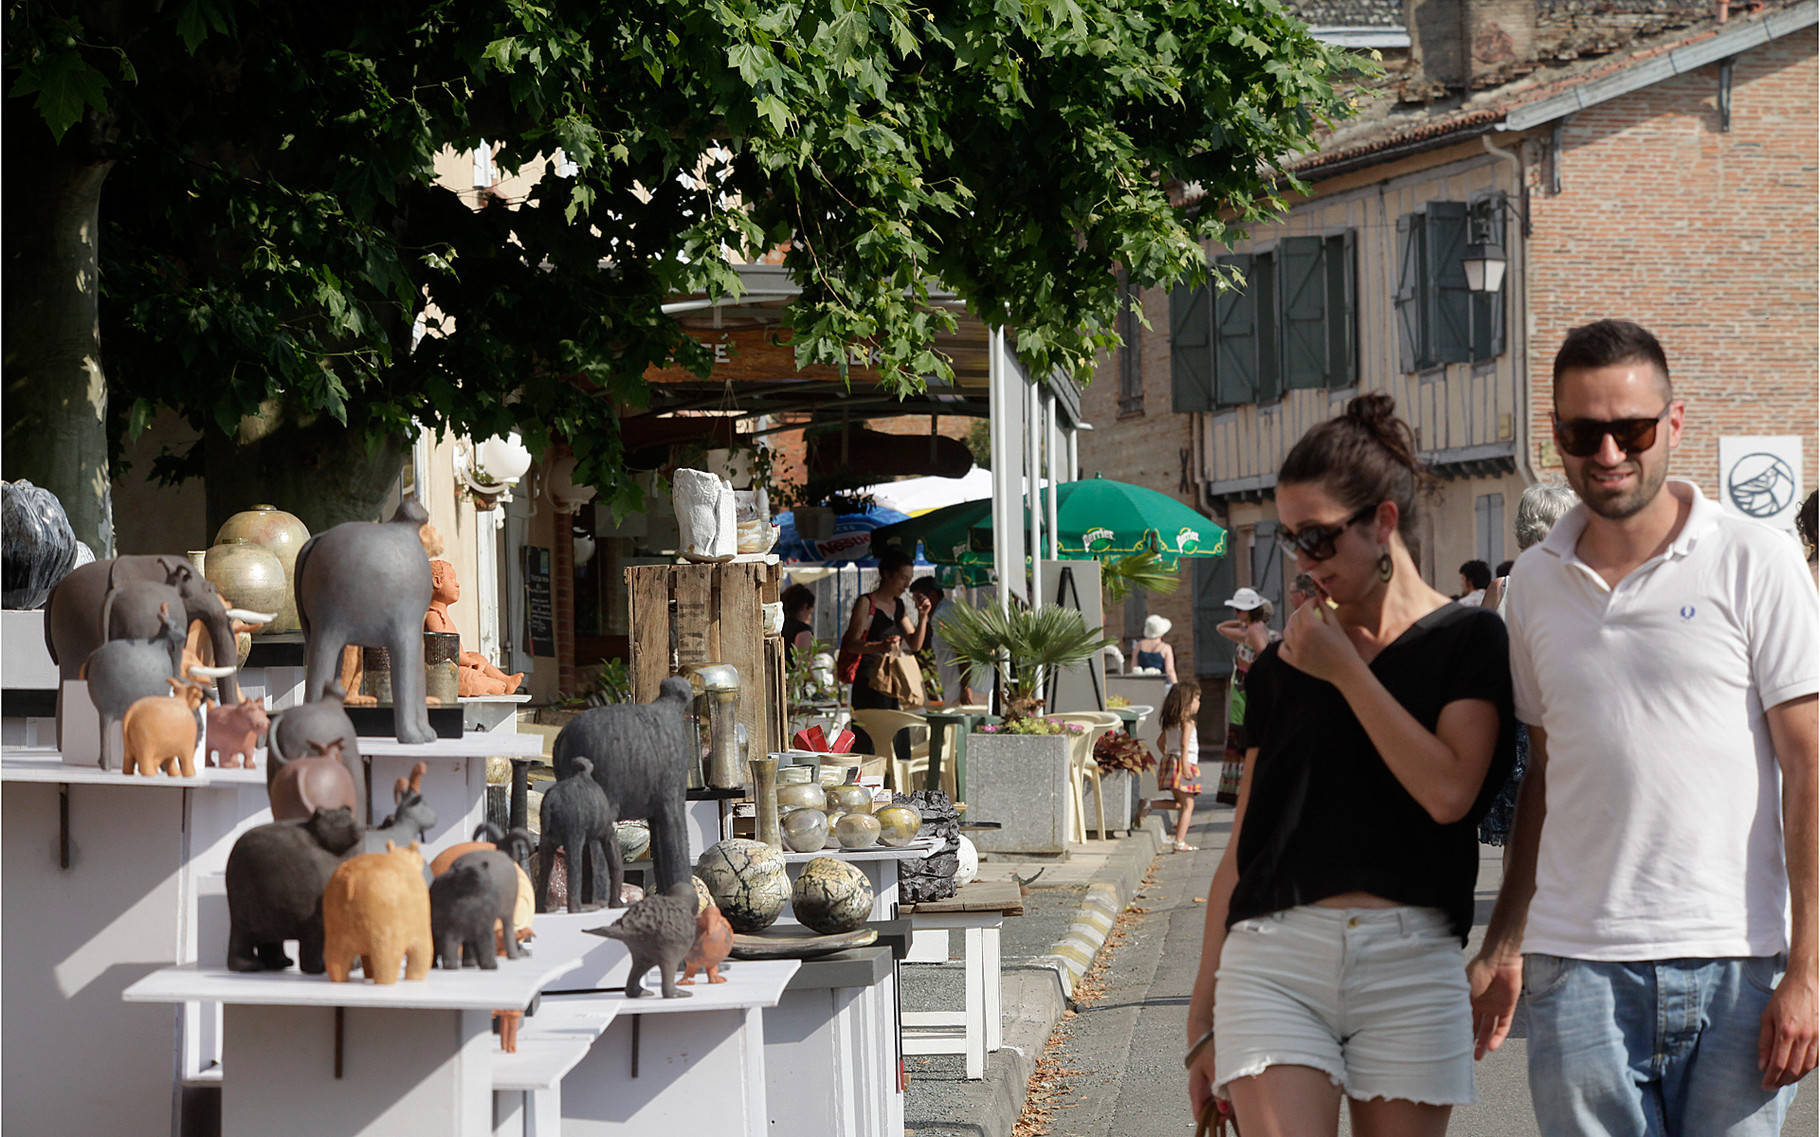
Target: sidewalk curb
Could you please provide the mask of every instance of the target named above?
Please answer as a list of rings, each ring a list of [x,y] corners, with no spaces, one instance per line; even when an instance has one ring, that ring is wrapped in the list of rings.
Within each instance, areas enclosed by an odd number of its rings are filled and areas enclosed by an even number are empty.
[[[1009,1137],[1021,1112],[1037,1062],[1068,1006],[1074,987],[1105,940],[1117,918],[1135,894],[1163,842],[1161,819],[1151,817],[1124,839],[1093,878],[1067,934],[1044,955],[1006,966],[1001,981],[1003,1024],[1001,1049],[988,1055],[985,1075],[969,1096],[978,1110],[973,1118],[946,1122],[929,1120],[913,1123],[917,1134],[977,1134],[981,1137]]]

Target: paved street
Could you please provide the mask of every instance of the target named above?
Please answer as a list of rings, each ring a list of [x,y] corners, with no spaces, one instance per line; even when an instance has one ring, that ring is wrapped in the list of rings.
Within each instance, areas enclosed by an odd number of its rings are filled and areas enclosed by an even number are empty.
[[[1114,954],[1106,977],[1107,995],[1062,1024],[1066,1040],[1058,1056],[1072,1092],[1053,1103],[1050,1132],[1058,1137],[1096,1137],[1100,1135],[1192,1133],[1180,1057],[1183,1047],[1183,1020],[1197,965],[1203,915],[1202,899],[1229,835],[1232,812],[1205,799],[1195,827],[1199,853],[1160,855],[1153,866],[1152,879],[1132,904],[1148,911],[1128,924],[1129,938]],[[1510,1041],[1478,1066],[1479,1105],[1456,1110],[1449,1132],[1458,1137],[1527,1137],[1538,1133],[1529,1106],[1525,1067],[1524,1022],[1520,1016]],[[1474,939],[1475,949],[1500,881],[1500,850],[1484,848],[1482,858]],[[1813,1076],[1807,1078],[1783,1133],[1805,1137],[1818,1130]],[[1351,1132],[1343,1119],[1341,1134]]]

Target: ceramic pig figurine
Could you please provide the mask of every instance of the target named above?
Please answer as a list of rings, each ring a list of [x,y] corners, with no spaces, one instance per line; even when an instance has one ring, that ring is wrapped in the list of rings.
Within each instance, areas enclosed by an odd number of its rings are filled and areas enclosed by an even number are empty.
[[[447,871],[437,876],[430,886],[432,932],[439,963],[445,969],[460,969],[465,951],[467,965],[494,970],[498,948],[502,945],[508,958],[517,959],[522,954],[515,937],[500,937],[504,944],[496,942],[495,926],[513,920],[518,891],[517,867],[508,856],[495,850],[479,850],[459,856]]]
[[[322,898],[329,880],[345,856],[357,848],[361,832],[348,808],[317,810],[308,820],[269,823],[249,830],[238,839],[229,856],[225,872],[230,925],[226,966],[235,971],[278,970],[291,965],[283,950],[284,941],[294,939],[299,942],[301,970],[312,975],[324,972]]]
[[[124,750],[124,772],[130,776],[136,773],[154,777],[160,769],[171,776],[195,777],[194,755],[198,734],[197,712],[205,695],[201,688],[169,679],[173,695],[138,699],[127,709],[123,722]]]
[[[307,817],[318,807],[330,808],[345,806],[352,810],[357,808],[359,796],[343,762],[339,742],[326,744],[312,743],[317,756],[287,761],[268,785],[268,797],[275,821]]]
[[[240,703],[209,707],[207,711],[207,739],[205,748],[208,762],[224,768],[255,768],[255,750],[259,739],[269,728],[269,719],[261,703],[243,699]]]
[[[397,983],[402,963],[406,980],[421,981],[427,977],[434,957],[428,885],[423,880],[424,863],[416,841],[401,849],[388,842],[386,852],[357,855],[336,869],[322,896],[325,966],[332,982],[348,982],[354,961],[359,960],[367,977],[381,985]]]

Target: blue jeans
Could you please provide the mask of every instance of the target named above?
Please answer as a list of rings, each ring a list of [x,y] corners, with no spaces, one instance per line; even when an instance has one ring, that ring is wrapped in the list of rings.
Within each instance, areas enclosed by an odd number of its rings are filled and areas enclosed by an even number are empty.
[[[1786,963],[1783,956],[1622,962],[1586,961],[1533,953],[1525,955],[1523,991],[1530,1015],[1529,1080],[1539,1128],[1548,1137],[1776,1137],[1796,1087],[1766,1093],[1756,1056],[1762,1013]]]

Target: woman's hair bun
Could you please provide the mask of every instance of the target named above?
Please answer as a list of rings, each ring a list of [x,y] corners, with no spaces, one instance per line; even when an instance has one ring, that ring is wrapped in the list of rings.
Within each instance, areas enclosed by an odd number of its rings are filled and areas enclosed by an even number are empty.
[[[1414,436],[1408,425],[1396,415],[1395,400],[1387,394],[1374,392],[1360,395],[1349,401],[1342,417],[1364,429],[1402,464],[1420,477],[1424,469],[1417,455]]]

